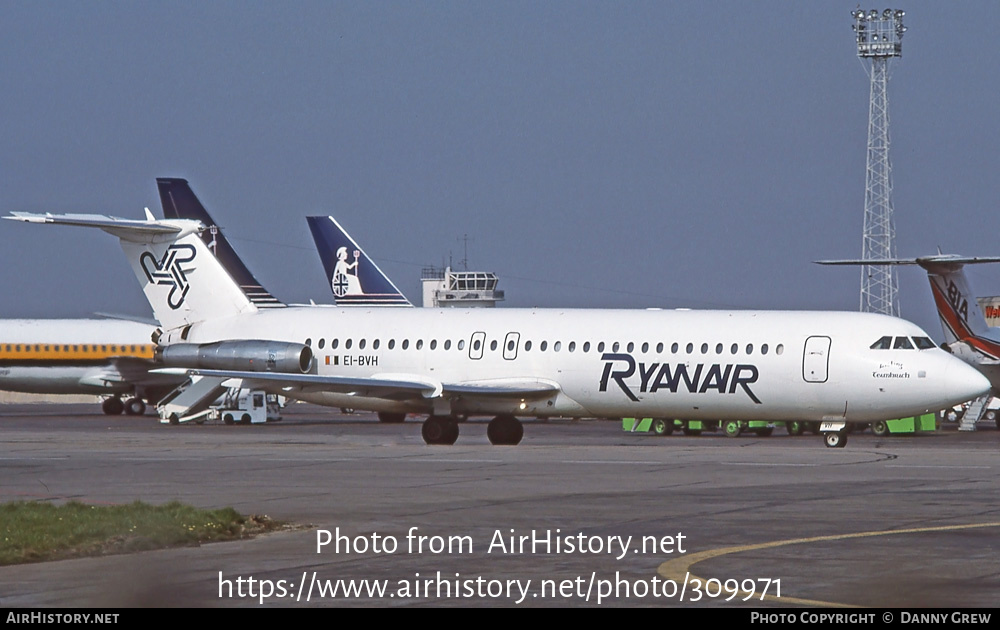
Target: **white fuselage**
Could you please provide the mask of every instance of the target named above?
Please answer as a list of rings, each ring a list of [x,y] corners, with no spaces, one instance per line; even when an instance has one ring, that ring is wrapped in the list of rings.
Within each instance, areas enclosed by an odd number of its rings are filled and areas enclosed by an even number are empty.
[[[264,339],[303,343],[313,348],[316,374],[361,378],[418,378],[440,383],[522,383],[529,380],[557,385],[558,392],[540,398],[519,400],[452,397],[446,412],[472,415],[505,413],[537,417],[661,417],[685,419],[804,420],[842,420],[862,422],[910,416],[933,411],[973,398],[989,387],[980,373],[939,349],[876,350],[869,347],[883,336],[927,338],[926,333],[910,322],[880,315],[843,312],[539,309],[366,309],[286,308],[193,324],[186,332],[186,343],[203,343],[233,339]],[[265,386],[276,392],[321,404],[379,411],[442,412],[431,399],[394,400],[270,384]],[[177,329],[166,337],[168,342],[180,342]]]
[[[102,394],[128,392],[132,390],[132,385],[125,381],[111,362],[112,357],[152,358],[154,348],[150,336],[155,328],[147,324],[119,320],[99,319],[0,319],[0,390],[33,393],[66,394]]]

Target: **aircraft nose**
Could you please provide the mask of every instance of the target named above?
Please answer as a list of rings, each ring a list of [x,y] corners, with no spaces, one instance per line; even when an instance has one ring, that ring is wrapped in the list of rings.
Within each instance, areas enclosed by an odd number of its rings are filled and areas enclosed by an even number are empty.
[[[948,356],[949,364],[945,372],[945,392],[949,399],[953,399],[955,404],[972,400],[987,393],[991,387],[989,380],[976,368],[954,357]]]

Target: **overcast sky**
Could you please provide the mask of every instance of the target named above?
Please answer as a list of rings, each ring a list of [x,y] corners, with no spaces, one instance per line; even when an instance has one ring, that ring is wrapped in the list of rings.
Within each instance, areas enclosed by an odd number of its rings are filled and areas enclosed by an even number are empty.
[[[334,214],[413,302],[419,302],[420,267],[461,260],[466,233],[470,268],[499,272],[509,306],[858,309],[860,270],[814,266],[813,259],[861,256],[869,79],[854,49],[850,2],[152,2],[2,2],[0,6],[0,211],[99,212],[140,219],[144,205],[160,214],[155,177],[185,177],[260,281],[286,302],[332,301],[304,216]],[[889,89],[897,251],[907,257],[942,250],[972,255],[998,255],[1000,183],[998,125],[1000,2],[894,3],[906,11],[902,59],[892,62]],[[149,317],[149,308],[113,237],[96,231],[0,222],[2,317],[84,317],[101,310]],[[902,314],[942,340],[926,278],[918,269],[900,271]],[[971,270],[979,295],[1000,294],[1000,267]]]

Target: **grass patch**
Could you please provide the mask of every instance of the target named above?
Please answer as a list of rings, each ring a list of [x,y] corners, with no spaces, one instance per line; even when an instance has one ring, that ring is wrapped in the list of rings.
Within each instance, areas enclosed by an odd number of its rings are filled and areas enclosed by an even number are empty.
[[[111,506],[98,506],[72,502],[61,505],[24,501],[0,504],[0,565],[6,565],[76,557],[106,555],[180,546],[194,546],[204,542],[224,541],[248,538],[260,533],[282,528],[283,524],[261,516],[244,517],[231,508],[212,510],[200,510],[175,501],[157,507],[137,501],[131,504]]]

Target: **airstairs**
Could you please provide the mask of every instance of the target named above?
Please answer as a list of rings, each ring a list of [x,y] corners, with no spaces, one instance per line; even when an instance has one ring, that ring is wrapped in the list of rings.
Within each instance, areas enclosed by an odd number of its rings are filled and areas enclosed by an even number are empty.
[[[171,392],[157,404],[157,409],[161,423],[177,424],[194,421],[203,422],[213,411],[211,405],[229,389],[221,384],[228,378],[203,376],[190,378]]]

